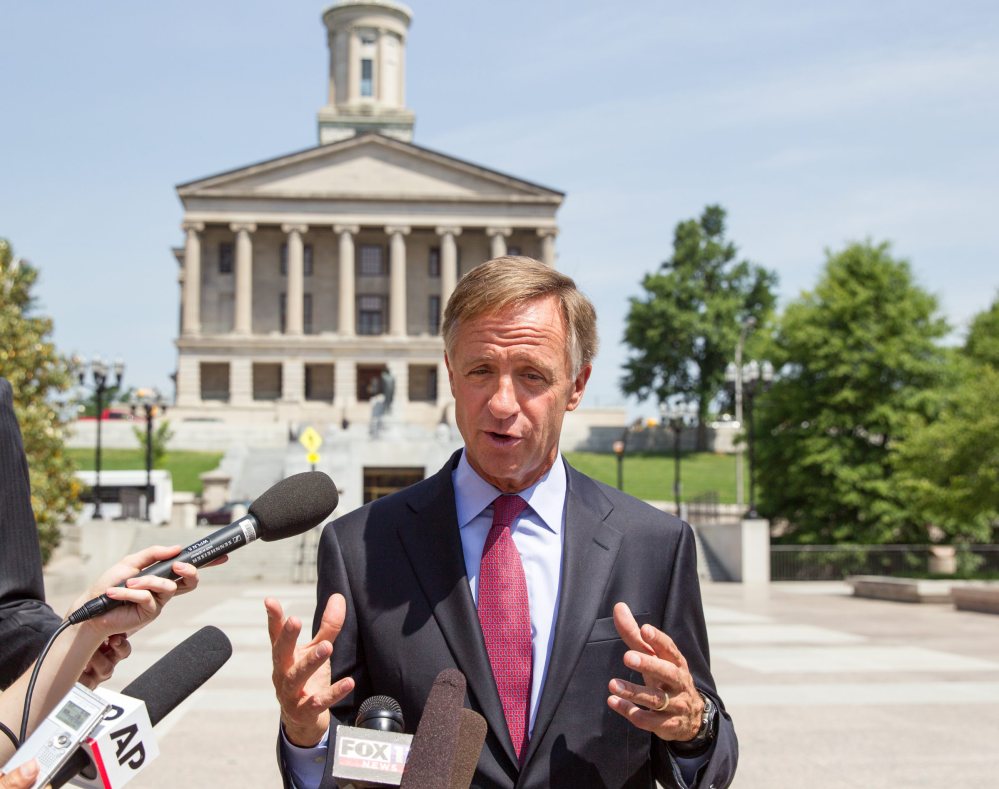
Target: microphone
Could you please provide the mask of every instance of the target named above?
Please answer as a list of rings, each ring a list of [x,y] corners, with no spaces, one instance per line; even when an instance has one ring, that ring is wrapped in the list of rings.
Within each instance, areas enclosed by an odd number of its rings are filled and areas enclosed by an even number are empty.
[[[403,733],[404,721],[400,705],[395,699],[387,696],[375,696],[367,699],[359,707],[354,726],[340,725],[336,727],[335,740],[330,745],[334,750],[332,775],[343,789],[361,789],[365,787],[399,786],[413,737]]]
[[[430,692],[414,737],[399,789],[469,789],[486,735],[486,722],[481,715],[464,707],[466,677],[456,669],[446,669],[437,676]]]
[[[232,654],[232,645],[223,632],[214,626],[206,626],[190,636],[165,655],[123,689],[122,694],[144,702],[150,722],[154,726],[216,673]],[[80,747],[52,779],[51,786],[57,789],[72,779],[82,770],[87,770],[91,776],[96,777],[96,771],[86,749]]]
[[[338,492],[332,479],[323,472],[311,471],[293,475],[275,484],[251,504],[246,515],[237,521],[186,547],[176,557],[158,562],[142,570],[138,575],[153,575],[174,580],[180,577],[172,572],[173,562],[180,561],[200,567],[258,538],[268,542],[298,535],[318,525],[335,510],[338,504]],[[82,605],[67,618],[70,624],[78,624],[124,604],[103,594]]]

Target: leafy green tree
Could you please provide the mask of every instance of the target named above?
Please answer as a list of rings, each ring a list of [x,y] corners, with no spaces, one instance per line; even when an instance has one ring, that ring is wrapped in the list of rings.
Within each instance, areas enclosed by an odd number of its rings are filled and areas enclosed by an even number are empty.
[[[13,387],[15,412],[22,432],[29,469],[33,509],[36,518],[43,557],[46,561],[59,541],[59,525],[74,515],[78,508],[79,486],[73,475],[74,467],[63,446],[64,424],[60,416],[57,398],[70,388],[71,379],[66,360],[58,354],[51,340],[52,320],[34,314],[35,302],[31,292],[38,278],[38,271],[26,261],[15,258],[9,241],[0,238],[0,375],[8,380]]]
[[[985,542],[991,539],[994,525],[999,522],[999,427],[999,412],[996,408],[996,393],[999,389],[999,369],[990,365],[972,365],[964,364],[958,385],[940,389],[941,407],[938,415],[930,420],[920,420],[907,437],[896,447],[896,476],[898,487],[922,521],[937,531],[939,540],[947,542]]]
[[[623,391],[643,399],[653,396],[661,403],[678,394],[698,405],[698,448],[706,448],[706,419],[710,404],[723,388],[725,365],[733,359],[742,323],[751,316],[762,326],[774,306],[775,274],[745,260],[737,261],[737,247],[725,237],[725,210],[717,205],[707,206],[699,220],[691,219],[679,223],[675,228],[673,256],[642,280],[643,296],[632,297],[623,340],[631,348],[621,383]]]
[[[152,468],[163,468],[163,461],[167,452],[167,445],[174,435],[168,420],[161,420],[159,424],[155,426],[152,432]],[[142,457],[146,458],[147,448],[147,431],[144,425],[143,427],[132,427],[133,433],[138,441],[142,452]]]
[[[970,359],[978,363],[991,365],[999,370],[999,298],[997,298],[988,309],[978,314],[972,321],[964,348],[965,355]]]
[[[771,352],[781,374],[769,392],[758,397],[756,464],[760,512],[789,521],[788,540],[805,543],[842,543],[927,542],[928,532],[893,479],[892,443],[902,438],[913,417],[932,415],[937,403],[933,388],[945,373],[944,354],[937,342],[948,329],[937,313],[936,299],[915,284],[908,263],[891,257],[888,244],[855,243],[828,257],[817,287],[788,306],[777,327]]]
[[[950,542],[990,541],[999,517],[999,412],[996,408],[996,393],[999,389],[999,302],[999,298],[973,319],[964,347],[952,355],[950,379],[938,390],[939,410],[929,419],[916,419],[907,439],[898,444],[896,460],[898,483],[921,517],[936,530],[940,539]]]

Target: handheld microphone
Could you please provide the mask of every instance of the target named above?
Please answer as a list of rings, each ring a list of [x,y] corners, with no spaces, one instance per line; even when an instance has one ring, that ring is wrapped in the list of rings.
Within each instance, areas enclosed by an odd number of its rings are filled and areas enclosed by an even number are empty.
[[[464,707],[466,677],[456,669],[446,669],[437,676],[430,692],[414,737],[399,789],[466,789],[470,786],[486,735],[486,721],[477,713]]]
[[[413,737],[403,733],[404,721],[400,705],[395,699],[387,696],[375,696],[367,699],[361,704],[353,726],[340,725],[336,727],[335,738],[330,744],[334,751],[332,775],[343,789],[361,789],[365,787],[399,786]]]
[[[151,724],[155,725],[213,676],[232,654],[232,645],[223,632],[214,626],[206,626],[184,640],[123,689],[122,693],[144,703]],[[80,747],[52,779],[51,786],[57,789],[75,777],[79,772],[88,768],[91,776],[96,777],[97,772],[85,749]]]
[[[338,504],[338,494],[335,483],[324,472],[310,471],[290,476],[271,487],[250,505],[247,515],[233,523],[186,547],[175,557],[155,563],[144,569],[139,575],[150,575],[175,580],[179,577],[172,570],[173,562],[180,561],[200,567],[258,538],[268,542],[298,535],[318,525],[335,510]],[[79,624],[123,604],[102,594],[86,603],[68,616],[69,624]]]

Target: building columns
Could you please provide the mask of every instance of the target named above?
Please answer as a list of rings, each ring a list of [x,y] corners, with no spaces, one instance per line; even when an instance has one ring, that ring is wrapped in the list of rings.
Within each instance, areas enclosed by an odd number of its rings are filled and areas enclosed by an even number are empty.
[[[348,411],[357,403],[356,392],[357,382],[356,363],[353,359],[339,358],[335,361],[334,374],[334,405],[343,409],[343,415],[346,416]]]
[[[437,227],[436,232],[441,238],[440,246],[441,284],[441,304],[442,314],[448,300],[456,287],[458,276],[458,269],[456,237],[461,234],[461,227]]]
[[[286,303],[286,324],[283,331],[289,335],[302,335],[304,331],[303,320],[304,285],[304,249],[302,236],[309,228],[305,225],[283,224],[282,231],[287,234],[287,280]]]
[[[252,246],[251,233],[255,232],[257,226],[252,223],[235,223],[230,226],[232,231],[236,233],[235,252],[235,311],[234,330],[236,334],[248,335],[252,333]]]
[[[406,284],[406,253],[405,236],[409,234],[411,228],[404,226],[386,226],[385,231],[390,237],[390,306],[389,335],[396,337],[403,337],[407,335]]]
[[[355,253],[353,236],[359,232],[359,227],[355,225],[334,225],[333,230],[339,237],[339,296],[338,319],[338,333],[342,336],[349,337],[354,335],[355,331]]]
[[[353,104],[358,101],[360,93],[360,80],[361,76],[360,72],[359,49],[358,34],[356,29],[352,28],[347,30],[348,46],[347,70],[348,90],[348,103]]]
[[[201,330],[200,315],[201,285],[201,246],[200,233],[204,231],[204,224],[200,222],[184,222],[182,227],[186,233],[183,272],[183,301],[182,324],[181,332],[183,336],[198,336]]]
[[[553,268],[555,267],[555,238],[558,232],[556,228],[538,228],[537,235],[541,238],[542,256],[542,262]]]
[[[506,227],[486,227],[486,233],[490,238],[490,254],[492,258],[502,257],[507,254],[507,248],[506,239],[512,235],[512,228]]]
[[[253,360],[249,358],[235,357],[230,360],[230,404],[234,406],[245,406],[252,405],[253,399],[253,379],[252,372]]]
[[[300,359],[287,359],[282,362],[282,401],[290,403],[302,403],[305,399],[305,363]]]

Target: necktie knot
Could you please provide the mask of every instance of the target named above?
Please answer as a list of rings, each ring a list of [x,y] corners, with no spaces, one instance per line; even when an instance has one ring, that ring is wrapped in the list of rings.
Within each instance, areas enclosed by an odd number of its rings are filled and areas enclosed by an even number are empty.
[[[500,495],[493,502],[493,518],[492,523],[493,527],[509,528],[512,523],[521,513],[527,507],[527,503],[524,499],[517,495]]]

